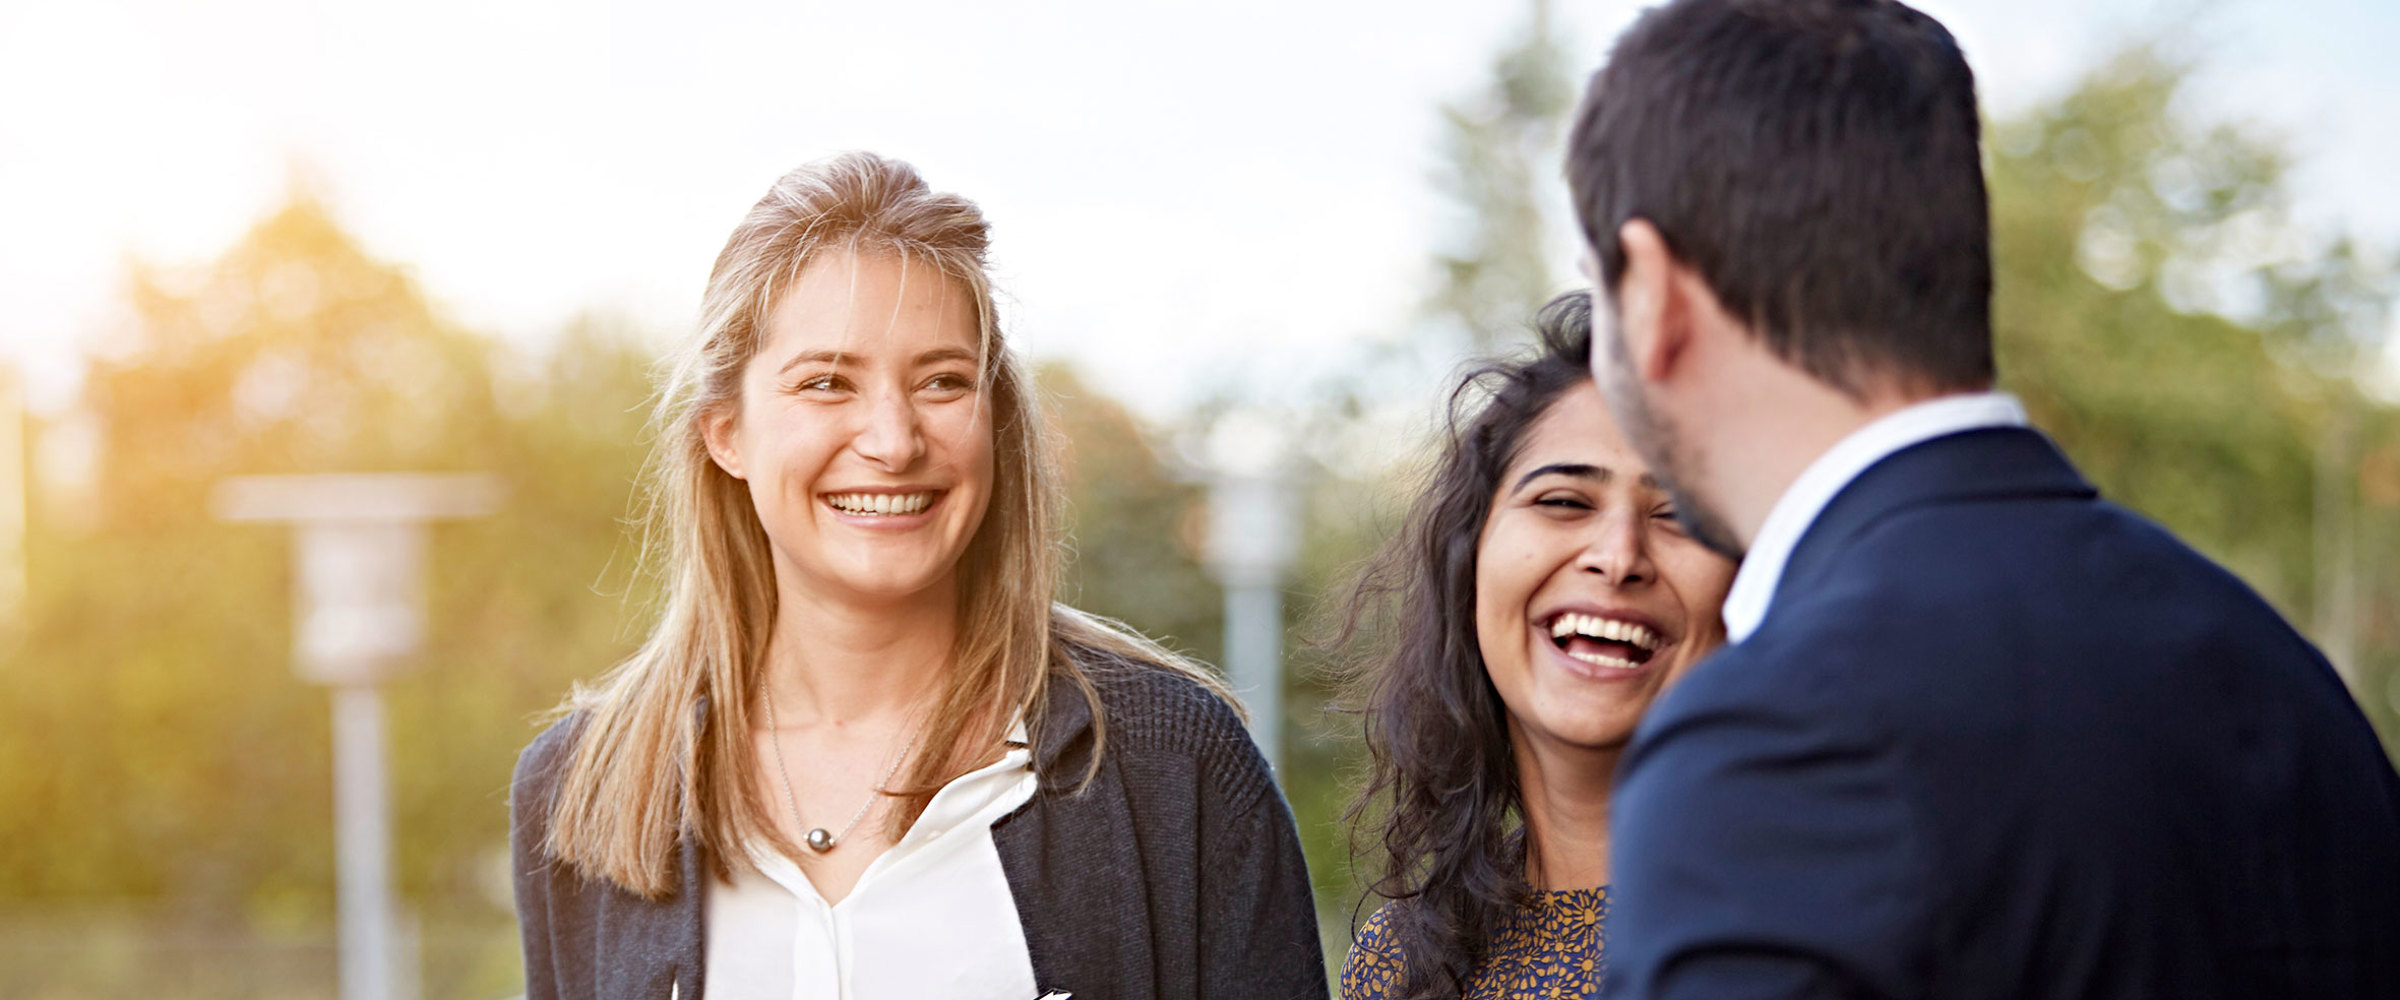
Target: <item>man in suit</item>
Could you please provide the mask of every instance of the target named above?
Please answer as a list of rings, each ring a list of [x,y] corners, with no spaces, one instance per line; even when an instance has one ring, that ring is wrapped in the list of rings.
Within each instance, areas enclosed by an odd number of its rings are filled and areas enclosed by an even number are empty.
[[[2141,517],[2102,500],[2008,396],[1993,391],[1990,242],[1972,75],[1951,36],[1933,19],[1890,0],[1675,0],[1647,13],[1622,36],[1577,113],[1567,165],[1600,311],[1592,364],[1621,425],[1677,490],[1679,515],[1698,538],[1745,561],[1724,610],[1732,643],[1664,696],[1632,739],[1614,806],[1607,990],[1618,998],[2400,998],[2400,780],[2344,686],[2319,654],[2243,583]]]

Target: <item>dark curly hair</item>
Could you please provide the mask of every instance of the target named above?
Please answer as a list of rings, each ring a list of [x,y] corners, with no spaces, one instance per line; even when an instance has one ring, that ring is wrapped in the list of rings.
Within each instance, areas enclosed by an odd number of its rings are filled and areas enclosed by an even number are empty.
[[[1537,351],[1528,359],[1484,362],[1465,373],[1449,396],[1442,444],[1400,531],[1360,572],[1343,605],[1333,645],[1345,666],[1348,708],[1361,715],[1370,764],[1366,782],[1348,811],[1354,857],[1370,856],[1371,892],[1394,902],[1385,915],[1386,936],[1403,975],[1396,998],[1458,997],[1503,917],[1526,900],[1521,795],[1503,705],[1485,670],[1475,630],[1475,582],[1479,540],[1501,477],[1522,446],[1527,430],[1566,390],[1589,378],[1590,298],[1580,291],[1553,299],[1537,315]]]

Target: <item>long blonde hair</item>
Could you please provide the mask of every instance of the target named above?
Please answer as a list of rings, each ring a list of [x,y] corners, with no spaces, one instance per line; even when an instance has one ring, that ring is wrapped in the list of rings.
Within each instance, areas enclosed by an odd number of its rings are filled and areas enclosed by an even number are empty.
[[[1009,724],[1021,718],[1038,734],[1049,683],[1076,684],[1102,727],[1101,705],[1080,660],[1093,652],[1184,673],[1231,701],[1215,675],[1114,623],[1054,603],[1060,544],[1058,478],[1043,417],[1023,367],[1001,340],[987,271],[988,226],[974,202],[931,189],[910,165],[857,151],[804,166],[784,175],[739,223],[715,261],[696,330],[667,372],[653,416],[657,442],[645,478],[647,560],[665,579],[665,606],[643,646],[593,685],[578,687],[561,708],[584,716],[552,813],[547,848],[551,856],[649,899],[673,894],[675,843],[687,834],[710,850],[719,876],[748,866],[747,843],[794,853],[756,789],[753,712],[778,604],[771,549],[746,488],[711,461],[702,430],[710,415],[739,402],[741,370],[762,345],[764,320],[805,266],[829,252],[889,256],[932,267],[968,292],[977,305],[995,454],[993,497],[960,563],[958,622],[947,689],[938,695],[902,780],[886,792],[904,800],[889,816],[890,833],[904,831],[943,783],[996,757]]]

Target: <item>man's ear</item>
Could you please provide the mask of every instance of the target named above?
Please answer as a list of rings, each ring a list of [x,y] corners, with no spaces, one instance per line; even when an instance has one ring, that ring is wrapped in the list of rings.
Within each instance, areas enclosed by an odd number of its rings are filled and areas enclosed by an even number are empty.
[[[738,403],[724,402],[715,405],[701,415],[703,439],[712,460],[726,474],[738,480],[745,479],[736,433]]]
[[[1637,376],[1646,382],[1662,382],[1672,375],[1692,345],[1694,312],[1685,266],[1675,257],[1656,228],[1647,219],[1635,218],[1623,223],[1617,235],[1626,262],[1616,295],[1621,317],[1620,330]]]

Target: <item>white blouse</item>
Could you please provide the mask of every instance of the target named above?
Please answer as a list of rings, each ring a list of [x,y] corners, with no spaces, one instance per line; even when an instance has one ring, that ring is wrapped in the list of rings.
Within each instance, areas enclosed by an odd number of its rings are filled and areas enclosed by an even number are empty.
[[[715,1000],[918,1000],[934,996],[962,1000],[1034,1000],[1036,985],[1021,924],[990,828],[1030,799],[1038,784],[1020,726],[1011,733],[1012,746],[998,762],[955,779],[940,789],[899,842],[871,863],[847,897],[829,906],[791,859],[753,847],[754,870],[711,886],[706,902],[707,992]]]

